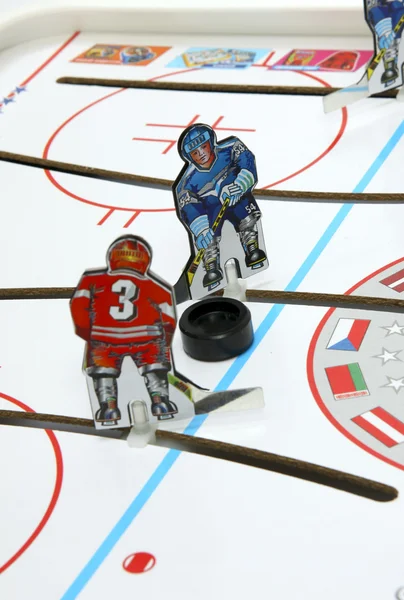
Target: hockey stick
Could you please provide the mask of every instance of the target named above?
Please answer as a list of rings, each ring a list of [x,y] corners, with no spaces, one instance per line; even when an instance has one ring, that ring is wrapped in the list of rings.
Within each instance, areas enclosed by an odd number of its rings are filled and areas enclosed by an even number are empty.
[[[215,84],[161,81],[106,79],[74,77],[63,77],[57,80],[58,84],[110,87],[137,89],[198,92],[238,94],[277,95],[322,97],[340,89],[336,87],[326,88],[322,88],[311,86],[283,86],[224,84]],[[381,92],[373,97],[395,97],[394,90]]]
[[[157,429],[155,433],[155,440],[151,442],[153,445],[228,461],[294,477],[298,479],[315,483],[379,502],[389,502],[395,500],[398,496],[398,490],[391,486],[355,475],[304,461],[229,443],[192,436],[162,429]],[[115,439],[127,440],[130,429],[112,429],[104,431],[95,429],[93,420],[54,415],[16,411],[0,410],[0,424],[12,426],[28,427],[90,435]]]
[[[175,182],[171,180],[139,175],[79,165],[8,152],[0,150],[0,162],[7,162],[12,164],[74,175],[82,177],[126,185],[143,187],[160,190],[170,190]],[[355,193],[333,192],[322,192],[290,190],[275,190],[263,188],[254,188],[254,195],[263,200],[274,201],[327,203],[338,204],[348,202],[358,204],[404,204],[404,193]],[[380,94],[376,94],[372,97],[397,97],[397,90],[391,90],[395,94],[387,96],[387,92]],[[331,91],[327,88],[328,97]],[[131,213],[131,208],[125,212]]]
[[[277,304],[345,308],[363,310],[372,310],[388,312],[404,313],[404,300],[398,299],[369,296],[359,296],[355,295],[299,292],[292,292],[280,290],[246,289],[247,302],[256,302]],[[76,288],[65,288],[0,288],[0,301],[5,300],[39,300],[62,299],[70,299]],[[223,289],[211,295],[216,296],[222,295]]]
[[[205,254],[205,249],[200,249],[190,266],[186,268],[174,286],[174,292],[177,305],[191,299],[190,287],[192,283],[198,268]],[[211,228],[214,233],[223,221],[225,214],[230,203],[230,198],[228,195],[224,200],[224,201],[220,210]]]
[[[202,248],[198,252],[195,258],[190,266],[187,271],[187,276],[188,284],[191,285],[197,270],[205,254],[206,250]],[[211,228],[214,234],[218,228],[223,220],[227,209],[230,203],[230,198],[231,197],[227,196],[224,201],[220,210]]]

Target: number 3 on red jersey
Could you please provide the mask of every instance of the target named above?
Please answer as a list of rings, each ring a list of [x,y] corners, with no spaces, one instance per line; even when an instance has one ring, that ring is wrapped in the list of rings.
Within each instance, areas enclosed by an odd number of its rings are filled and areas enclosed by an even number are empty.
[[[109,313],[112,318],[119,321],[130,320],[137,318],[137,308],[133,302],[138,296],[139,290],[132,281],[124,279],[119,279],[112,285],[111,290],[120,297],[118,297],[119,306],[110,306]]]

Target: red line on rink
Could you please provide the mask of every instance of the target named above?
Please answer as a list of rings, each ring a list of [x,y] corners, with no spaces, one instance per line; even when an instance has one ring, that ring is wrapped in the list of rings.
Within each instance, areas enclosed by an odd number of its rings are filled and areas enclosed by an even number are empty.
[[[25,86],[31,81],[47,66],[80,34],[80,31],[77,31],[57,50],[41,65],[28,77],[19,85],[21,86]]]
[[[101,226],[115,211],[115,209],[110,209],[102,218],[97,224],[97,225]]]
[[[274,56],[275,52],[273,51],[271,52],[270,52],[268,56],[263,63],[264,66],[268,66],[267,65],[270,59]]]
[[[270,69],[270,66],[268,66],[268,63],[270,59],[274,56],[275,52],[273,51],[271,52],[270,52],[268,56],[262,64],[254,64],[250,66],[257,67],[262,67],[267,68],[267,70]]]
[[[252,132],[256,132],[256,130],[254,129],[238,128],[234,128],[218,127],[219,123],[224,119],[224,116],[220,116],[211,127],[215,130],[226,131],[233,131]]]
[[[124,91],[124,88],[113,91],[105,96],[94,101],[88,105],[81,109],[75,113],[69,118],[59,126],[49,139],[44,149],[43,154],[43,158],[48,158],[49,151],[50,147],[53,142],[55,138],[60,132],[62,130],[75,118],[88,109],[94,106],[104,100],[115,95]],[[47,173],[48,175],[48,171],[44,171]]]
[[[345,131],[348,119],[348,115],[347,108],[345,107],[341,110],[342,116],[341,124],[338,133],[330,145],[326,149],[326,150],[310,163],[292,174],[262,188],[263,189],[268,189],[276,186],[304,172],[319,162],[333,150],[342,137]],[[320,83],[326,87],[332,87],[326,81],[311,73],[303,71],[299,72],[302,75],[308,77]]]
[[[180,74],[188,73],[194,71],[201,69],[198,67],[193,67],[195,68],[186,69],[182,69],[172,73],[163,73],[165,74],[155,76],[149,79],[148,81],[155,81],[164,78]]]
[[[173,142],[173,140],[164,139],[152,138],[135,137],[131,139],[133,140],[140,141],[163,142],[165,142],[169,143]],[[174,140],[174,143],[175,143],[176,140]]]
[[[172,140],[152,138],[143,138],[135,137],[131,140],[138,141],[146,141],[167,143],[168,145],[161,154],[167,154],[173,147],[177,142],[177,140]],[[185,129],[193,124],[199,119],[200,115],[195,115],[187,125],[162,124],[146,123],[146,126],[155,127],[161,127],[176,128]]]
[[[162,153],[163,154],[167,154],[174,146],[177,142],[177,140],[172,140],[174,141],[171,141]]]
[[[167,154],[174,146],[177,142],[177,140],[172,140],[157,138],[135,137],[131,140],[136,141],[154,142],[167,143],[168,145],[161,154]],[[222,131],[232,131],[253,132],[257,131],[255,129],[237,128],[219,127],[219,123],[221,123],[225,116],[219,116],[217,120],[211,126],[213,130]],[[146,126],[157,127],[163,127],[184,129],[192,125],[199,119],[200,115],[195,115],[186,125],[164,124],[146,123]]]
[[[51,443],[55,455],[56,467],[56,474],[55,483],[51,499],[43,517],[31,535],[15,554],[5,563],[0,568],[0,574],[2,573],[18,560],[24,552],[28,549],[45,527],[54,510],[59,497],[62,485],[63,475],[63,460],[61,450],[57,439],[53,431],[45,430],[45,432]],[[27,412],[36,412],[25,404],[5,394],[0,393],[0,397],[8,401]]]
[[[126,228],[130,226],[140,213],[140,211],[135,211],[131,218],[128,220],[124,226],[124,228]]]
[[[57,135],[63,130],[66,125],[83,112],[104,100],[126,90],[123,87],[122,89],[116,90],[89,104],[75,113],[68,119],[59,126],[59,127],[52,135],[49,139],[43,151],[43,158],[48,158],[49,151],[52,144]],[[48,170],[44,170],[46,176],[53,185],[63,193],[75,199],[92,205],[110,209],[116,209],[116,207],[92,202],[84,199],[72,193],[58,183],[52,173]]]
[[[156,138],[140,138],[134,137],[136,138],[132,138],[132,140],[137,141],[143,141],[154,142],[167,143],[167,146],[162,153],[162,154],[166,154],[177,142],[177,140],[158,139]]]
[[[63,460],[61,450],[57,439],[53,431],[45,430],[45,433],[48,437],[55,455],[56,467],[56,474],[55,483],[51,499],[47,508],[40,522],[27,540],[13,556],[0,567],[0,574],[7,570],[11,565],[15,563],[32,544],[44,528],[53,513],[59,497],[62,485],[63,477]],[[29,76],[22,82],[20,83],[20,87],[24,87],[30,82],[52,62],[81,32],[77,31],[72,35],[43,63]],[[27,412],[35,412],[29,406],[5,394],[0,393],[0,397],[8,401],[18,407]],[[9,97],[15,94],[11,93]]]
[[[200,117],[200,115],[195,115],[187,125],[164,124],[146,123],[146,126],[157,127],[158,127],[179,128],[184,129],[190,126],[196,122]]]

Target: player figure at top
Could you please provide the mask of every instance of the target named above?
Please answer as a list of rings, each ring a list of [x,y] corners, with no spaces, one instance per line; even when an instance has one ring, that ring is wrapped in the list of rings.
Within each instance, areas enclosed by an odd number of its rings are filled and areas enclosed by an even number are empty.
[[[178,144],[179,154],[186,164],[174,186],[174,197],[179,217],[191,234],[196,250],[204,250],[203,263],[205,271],[202,285],[210,290],[219,285],[223,277],[220,261],[220,244],[222,229],[225,220],[230,222],[238,234],[245,256],[245,266],[254,269],[260,269],[267,259],[265,252],[259,247],[258,230],[257,224],[262,214],[252,193],[257,181],[257,175],[254,154],[236,137],[230,137],[218,143],[214,130],[205,124],[194,124],[186,129],[180,137]],[[227,205],[223,218],[219,218],[224,201]]]
[[[404,25],[404,0],[367,0],[367,19],[370,26],[376,36],[378,46],[380,51],[384,51],[383,62],[384,60],[384,72],[381,77],[381,82],[387,86],[394,82],[399,76],[398,66],[397,65],[402,32]]]
[[[124,235],[111,244],[107,253],[107,268],[85,271],[71,300],[70,307],[77,335],[87,342],[85,366],[85,371],[92,379],[100,407],[94,419],[104,425],[116,425],[121,418],[121,413],[118,407],[118,392],[117,379],[121,372],[122,360],[129,355],[143,377],[151,402],[151,413],[159,419],[171,418],[178,412],[176,405],[169,400],[168,373],[171,369],[170,347],[176,324],[173,295],[167,285],[149,271],[152,255],[150,246],[141,238],[131,235]]]

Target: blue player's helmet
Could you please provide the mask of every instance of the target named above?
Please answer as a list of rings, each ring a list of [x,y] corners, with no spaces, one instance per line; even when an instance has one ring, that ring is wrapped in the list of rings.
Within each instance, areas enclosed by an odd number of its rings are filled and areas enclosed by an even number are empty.
[[[213,151],[214,151],[217,144],[217,140],[215,132],[210,126],[203,124],[194,124],[185,130],[179,140],[178,149],[180,155],[186,162],[193,162],[191,156],[191,152],[209,140]]]

